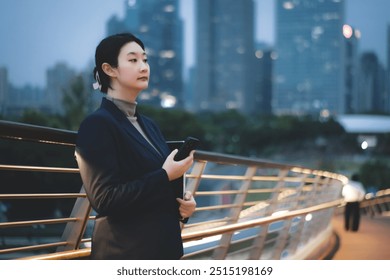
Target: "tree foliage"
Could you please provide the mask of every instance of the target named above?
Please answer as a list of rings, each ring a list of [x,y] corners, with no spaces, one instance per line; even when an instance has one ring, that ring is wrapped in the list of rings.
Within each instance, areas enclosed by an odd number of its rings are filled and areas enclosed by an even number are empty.
[[[366,162],[361,166],[359,171],[360,179],[363,184],[366,188],[369,187],[373,187],[379,189],[386,189],[390,187],[390,168],[388,163],[383,160],[374,159],[376,160],[370,160]]]
[[[88,93],[85,88],[82,76],[76,76],[74,80],[70,85],[69,89],[64,90],[63,104],[65,112],[65,116],[64,122],[67,128],[73,130],[77,130],[81,122],[85,117],[87,113],[88,107],[88,103],[89,99],[88,97]]]

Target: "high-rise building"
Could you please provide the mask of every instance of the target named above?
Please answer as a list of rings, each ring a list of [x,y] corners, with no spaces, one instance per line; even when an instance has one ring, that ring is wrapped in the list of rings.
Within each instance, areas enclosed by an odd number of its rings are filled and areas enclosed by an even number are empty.
[[[125,0],[125,16],[123,20],[114,17],[109,20],[107,27],[108,35],[123,32],[131,32],[137,36],[144,42],[151,70],[150,80],[148,89],[142,92],[139,97],[144,103],[148,103],[165,107],[179,107],[183,106],[183,80],[182,76],[183,68],[183,23],[179,16],[179,0]]]
[[[47,107],[50,113],[60,114],[64,114],[63,100],[66,90],[69,89],[71,82],[74,78],[76,74],[75,71],[68,66],[64,63],[58,63],[46,71],[47,80],[46,93],[46,97]]]
[[[277,57],[274,68],[275,74],[273,101],[273,112],[277,114],[320,114],[327,115],[344,113],[345,109],[344,75],[345,71],[344,50],[345,46],[343,32],[345,0],[276,0],[276,45]]]
[[[6,106],[7,99],[9,86],[8,85],[8,78],[7,69],[3,67],[0,67],[0,115],[4,115],[5,114]]]
[[[268,115],[272,113],[272,108],[271,104],[272,98],[273,79],[272,75],[273,71],[273,63],[275,54],[272,48],[266,45],[262,44],[257,44],[255,55],[257,59],[255,69],[256,69],[255,82],[255,87],[254,98],[253,100],[255,108],[257,108],[256,112],[264,115]]]
[[[387,27],[387,38],[386,43],[387,41],[386,48],[386,67],[388,72],[390,72],[390,23]]]
[[[386,43],[387,41],[386,48],[386,63],[385,68],[386,66],[386,76],[385,80],[386,88],[386,106],[385,104],[386,112],[389,113],[390,113],[390,23],[387,27],[387,38]]]
[[[358,86],[357,109],[358,113],[382,113],[386,112],[385,104],[387,103],[387,98],[385,88],[385,70],[380,63],[376,54],[372,52],[366,52],[362,54],[360,61],[360,69],[358,79]]]
[[[359,101],[357,92],[358,88],[357,86],[359,65],[358,64],[359,41],[360,39],[360,31],[351,27],[350,25],[343,25],[343,33],[345,40],[345,80],[345,113],[357,113],[357,105]]]
[[[27,84],[22,87],[15,87],[11,85],[9,87],[9,94],[7,99],[6,114],[7,116],[18,117],[22,116],[27,110],[35,110],[43,112],[44,110],[43,106],[44,96],[44,92],[41,87],[32,86]]]
[[[254,5],[253,0],[244,0],[240,1],[232,0],[197,0],[195,3],[196,17],[195,15],[196,29],[195,45],[196,47],[196,70],[195,78],[194,107],[196,111],[203,110],[221,111],[228,109],[235,109],[245,113],[252,112],[256,109],[253,102],[254,69],[255,62],[254,49]]]

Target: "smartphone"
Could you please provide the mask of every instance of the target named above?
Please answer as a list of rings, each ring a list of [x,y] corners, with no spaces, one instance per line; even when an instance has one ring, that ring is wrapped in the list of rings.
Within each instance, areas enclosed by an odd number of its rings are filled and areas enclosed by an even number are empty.
[[[192,150],[194,150],[200,145],[200,141],[196,138],[192,137],[187,137],[184,142],[180,147],[178,150],[178,151],[174,158],[175,161],[179,161],[187,157],[189,157],[188,156]]]

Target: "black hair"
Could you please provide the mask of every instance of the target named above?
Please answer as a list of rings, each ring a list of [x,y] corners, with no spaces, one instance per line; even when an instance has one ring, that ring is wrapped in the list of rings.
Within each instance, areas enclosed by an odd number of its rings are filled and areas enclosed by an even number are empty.
[[[102,67],[103,63],[107,63],[114,68],[118,66],[118,58],[121,48],[126,44],[130,42],[135,42],[140,45],[143,50],[145,49],[143,42],[138,38],[134,35],[130,33],[122,33],[118,34],[112,35],[103,39],[96,48],[95,57],[95,67],[93,71],[94,79],[99,83],[101,92],[106,93],[111,86],[110,81],[110,77],[103,71]]]

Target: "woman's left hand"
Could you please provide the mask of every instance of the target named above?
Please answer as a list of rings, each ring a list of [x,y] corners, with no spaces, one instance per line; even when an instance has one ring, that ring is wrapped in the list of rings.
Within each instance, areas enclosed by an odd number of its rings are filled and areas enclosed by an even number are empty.
[[[191,192],[187,191],[186,191],[184,195],[184,199],[178,198],[177,199],[177,200],[179,203],[180,204],[179,209],[180,214],[183,219],[187,218],[191,216],[195,210],[196,206],[196,202]]]

